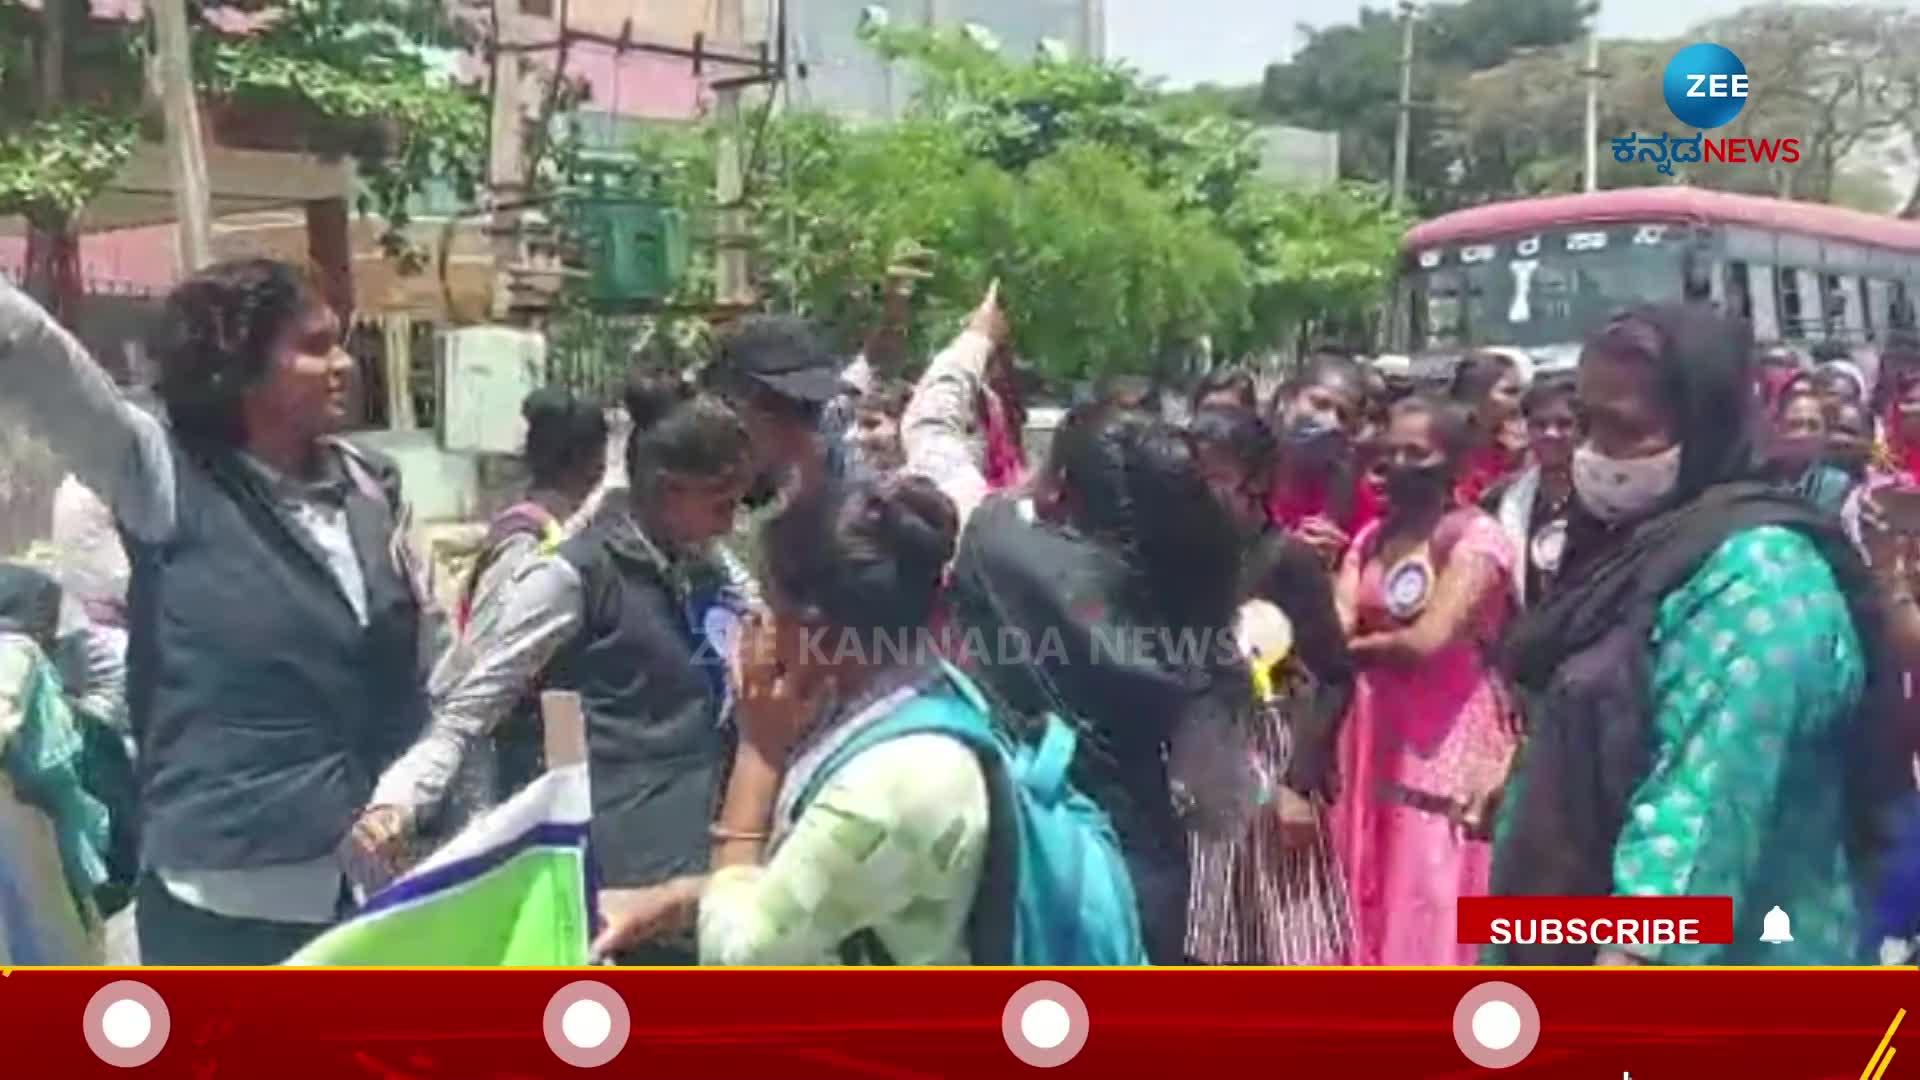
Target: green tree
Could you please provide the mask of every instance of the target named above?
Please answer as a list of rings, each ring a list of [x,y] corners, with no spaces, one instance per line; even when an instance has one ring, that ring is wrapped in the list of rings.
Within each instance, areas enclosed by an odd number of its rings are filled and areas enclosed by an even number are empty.
[[[1859,199],[1863,180],[1855,156],[1913,126],[1920,80],[1906,81],[1913,66],[1898,45],[1920,31],[1920,18],[1884,9],[1802,4],[1762,6],[1702,26],[1674,41],[1611,41],[1603,44],[1602,67],[1608,75],[1599,99],[1601,183],[1609,187],[1679,182],[1730,191],[1833,202],[1844,179],[1851,199]],[[1459,121],[1442,144],[1480,176],[1510,176],[1507,185],[1487,187],[1489,198],[1578,190],[1584,154],[1582,142],[1585,87],[1569,75],[1585,63],[1581,48],[1567,46],[1521,55],[1463,80],[1456,90]],[[1737,120],[1712,133],[1717,136],[1800,140],[1801,162],[1768,166],[1704,162],[1676,167],[1670,182],[1644,163],[1616,163],[1605,140],[1632,134],[1684,133],[1665,103],[1661,84],[1666,66],[1681,47],[1699,39],[1723,43],[1740,55],[1752,78],[1753,93]]]
[[[1465,0],[1426,5],[1415,27],[1414,102],[1409,144],[1409,197],[1428,213],[1476,202],[1512,187],[1512,177],[1495,158],[1463,160],[1458,152],[1457,117],[1453,105],[1462,82],[1477,71],[1496,67],[1518,53],[1567,44],[1583,34],[1590,7],[1588,0]],[[1269,67],[1262,89],[1261,113],[1284,122],[1341,133],[1343,174],[1357,180],[1383,184],[1391,179],[1397,124],[1403,28],[1398,16],[1387,8],[1362,8],[1356,22],[1317,30],[1302,27],[1308,43],[1288,61]]]
[[[188,5],[196,76],[203,101],[214,107],[233,105],[278,110],[281,132],[316,129],[320,148],[354,154],[367,192],[360,209],[384,216],[394,236],[407,223],[407,205],[430,180],[447,180],[469,197],[479,174],[487,117],[477,89],[443,77],[428,60],[428,49],[468,45],[474,36],[434,0],[284,0],[256,13],[196,0]],[[55,259],[73,260],[75,220],[126,163],[143,131],[157,124],[142,74],[149,52],[147,23],[94,19],[85,0],[46,0],[32,8],[18,0],[0,0],[0,98],[23,106],[0,110],[0,214],[23,215],[32,229],[31,282],[46,300],[61,302],[49,273]]]
[[[1361,188],[1309,194],[1284,191],[1261,177],[1250,125],[1194,94],[1165,98],[1126,68],[1080,62],[1011,63],[956,36],[889,32],[876,45],[920,70],[924,90],[902,124],[855,129],[820,117],[797,116],[776,124],[768,160],[787,163],[785,183],[765,185],[758,207],[765,283],[772,296],[825,319],[851,348],[879,315],[874,291],[900,243],[913,242],[938,254],[932,279],[923,285],[913,335],[920,351],[938,345],[992,279],[1000,280],[1026,352],[1060,377],[1148,369],[1167,364],[1205,338],[1233,353],[1271,348],[1310,325],[1362,322],[1390,272],[1403,223],[1385,211],[1377,192]]]

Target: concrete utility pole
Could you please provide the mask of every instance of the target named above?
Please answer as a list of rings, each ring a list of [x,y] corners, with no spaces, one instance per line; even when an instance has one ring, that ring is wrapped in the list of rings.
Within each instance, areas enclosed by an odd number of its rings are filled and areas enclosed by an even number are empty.
[[[494,279],[492,317],[503,321],[511,309],[512,289],[511,268],[521,265],[520,211],[517,205],[525,196],[523,168],[525,121],[523,103],[522,54],[516,47],[521,43],[517,6],[494,0],[492,11],[494,36],[491,72],[492,93],[488,177]]]
[[[746,239],[746,213],[743,205],[745,181],[741,149],[740,87],[730,85],[720,88],[715,94],[715,116],[720,133],[716,145],[716,171],[715,196],[719,210],[716,237],[716,298],[722,306],[747,306],[753,302]],[[741,0],[715,0],[715,38],[725,50],[739,51],[744,42],[744,20]]]
[[[1403,36],[1400,63],[1400,83],[1393,169],[1392,200],[1395,206],[1404,205],[1407,184],[1410,147],[1412,104],[1412,71],[1413,67],[1416,5],[1410,0],[1402,0],[1399,7],[1403,23]]]
[[[212,262],[207,168],[200,119],[192,78],[188,19],[184,0],[156,0],[152,8],[156,34],[156,77],[164,109],[165,141],[177,214],[178,252],[183,269],[191,274]]]
[[[1106,51],[1105,10],[1104,0],[1082,0],[1082,58],[1097,61],[1104,60]]]
[[[1588,194],[1598,191],[1598,90],[1602,75],[1599,65],[1599,44],[1597,24],[1589,36],[1585,69],[1581,73],[1586,83],[1585,108],[1585,160],[1584,189]]]

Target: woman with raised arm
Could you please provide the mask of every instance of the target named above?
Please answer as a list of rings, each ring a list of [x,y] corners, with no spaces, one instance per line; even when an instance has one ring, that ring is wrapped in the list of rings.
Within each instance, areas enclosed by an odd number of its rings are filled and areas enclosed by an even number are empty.
[[[352,361],[341,345],[342,322],[311,280],[285,263],[251,259],[216,264],[183,281],[168,295],[153,351],[165,423],[128,403],[76,340],[22,294],[0,282],[0,403],[41,437],[111,509],[130,558],[128,691],[132,729],[138,736],[141,866],[136,915],[143,961],[154,964],[270,965],[285,959],[336,919],[352,900],[336,852],[376,776],[414,739],[425,717],[423,645],[434,636],[393,465],[334,438],[346,420]]]
[[[909,410],[908,470],[933,477],[962,510],[963,526],[949,585],[955,636],[969,648],[958,662],[996,704],[996,715],[1031,718],[1054,712],[1078,727],[1082,742],[1069,776],[1110,815],[1129,863],[1152,962],[1182,964],[1187,910],[1189,824],[1237,831],[1253,798],[1241,725],[1252,709],[1250,680],[1232,636],[1239,589],[1240,539],[1225,509],[1213,496],[1185,433],[1147,414],[1095,404],[1075,408],[1055,433],[1046,465],[1024,485],[987,497],[990,486],[962,445],[967,401],[924,380]],[[949,352],[985,361],[1011,334],[992,291]]]

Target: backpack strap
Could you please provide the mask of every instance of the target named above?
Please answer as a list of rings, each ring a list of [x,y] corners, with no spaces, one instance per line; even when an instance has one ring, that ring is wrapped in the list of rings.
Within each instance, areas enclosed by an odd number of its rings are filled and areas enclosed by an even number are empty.
[[[865,750],[894,739],[921,734],[942,734],[972,749],[983,772],[989,807],[988,843],[967,929],[970,956],[975,964],[1000,965],[1012,963],[1020,839],[1019,804],[1005,749],[993,729],[990,709],[977,687],[956,669],[942,661],[942,679],[930,684],[924,693],[848,741],[816,769],[793,806],[796,819],[842,766]],[[895,962],[872,928],[862,928],[839,945],[839,957],[848,966],[890,965]],[[1064,788],[1065,762],[1058,768]],[[1066,732],[1070,760],[1072,732]]]
[[[502,510],[490,522],[481,552],[469,572],[459,601],[458,622],[462,630],[470,623],[476,593],[482,578],[497,560],[500,547],[507,539],[519,535],[533,535],[538,537],[542,551],[549,554],[556,550],[563,538],[560,522],[543,506],[529,499]]]
[[[1045,715],[1040,741],[1034,751],[1024,778],[1025,782],[1036,798],[1051,805],[1065,796],[1068,784],[1068,771],[1077,750],[1077,736],[1073,726],[1053,712]]]
[[[524,500],[507,508],[496,515],[490,525],[489,532],[490,546],[513,535],[524,534],[534,534],[541,536],[543,544],[552,545],[557,537],[559,524],[555,516],[539,503],[531,500]]]
[[[817,796],[827,783],[847,762],[866,750],[892,740],[918,734],[939,734],[954,738],[983,758],[999,760],[1003,751],[985,718],[989,713],[977,691],[961,677],[956,683],[957,672],[947,669],[944,680],[937,680],[887,717],[877,721],[831,753],[814,772],[793,805],[796,817]]]

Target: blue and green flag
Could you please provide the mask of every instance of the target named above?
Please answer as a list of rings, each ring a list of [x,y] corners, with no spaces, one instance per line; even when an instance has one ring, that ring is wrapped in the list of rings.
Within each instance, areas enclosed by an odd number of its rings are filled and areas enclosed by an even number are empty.
[[[330,930],[286,962],[298,966],[576,966],[586,964],[594,916],[589,878],[587,842],[591,804],[586,766],[578,765],[548,771],[508,802],[486,814],[410,872],[375,894],[351,920]]]

